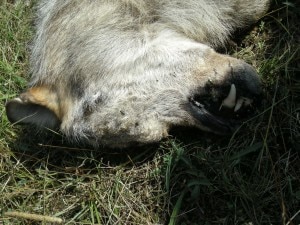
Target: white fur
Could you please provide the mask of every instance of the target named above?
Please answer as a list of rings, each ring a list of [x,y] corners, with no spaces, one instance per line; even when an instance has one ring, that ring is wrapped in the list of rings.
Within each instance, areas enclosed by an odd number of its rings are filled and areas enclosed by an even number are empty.
[[[250,83],[256,75],[249,66],[238,60],[218,54],[212,49],[225,43],[233,30],[253,22],[266,11],[268,0],[257,0],[246,2],[239,0],[94,0],[90,1],[70,0],[41,0],[38,5],[36,24],[36,35],[32,45],[31,64],[32,78],[29,87],[43,85],[51,88],[58,100],[58,109],[63,108],[60,130],[72,139],[85,139],[94,144],[104,144],[112,146],[126,146],[134,142],[147,143],[157,141],[168,135],[168,131],[173,125],[197,126],[205,130],[212,130],[196,120],[187,107],[189,97],[197,93],[203,94],[208,81],[219,83],[227,81],[229,73],[235,74],[242,70],[250,74],[244,81]]]

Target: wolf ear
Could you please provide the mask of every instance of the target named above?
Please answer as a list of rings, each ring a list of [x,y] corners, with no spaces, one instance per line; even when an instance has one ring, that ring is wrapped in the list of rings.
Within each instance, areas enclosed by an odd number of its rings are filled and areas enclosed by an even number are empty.
[[[57,115],[56,109],[57,109],[56,97],[51,94],[48,89],[42,88],[32,88],[18,97],[11,100],[6,103],[6,113],[8,118],[10,122],[14,123],[23,124],[33,124],[42,127],[46,127],[52,129],[58,127],[60,121]]]

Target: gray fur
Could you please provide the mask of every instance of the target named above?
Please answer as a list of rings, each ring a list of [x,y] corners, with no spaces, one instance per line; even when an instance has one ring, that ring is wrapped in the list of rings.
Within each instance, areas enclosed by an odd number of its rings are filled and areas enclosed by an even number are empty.
[[[157,141],[166,136],[173,125],[196,126],[204,130],[215,130],[204,125],[190,111],[189,98],[195,94],[205,94],[208,81],[218,85],[230,85],[227,80],[242,80],[244,85],[248,87],[252,86],[253,92],[259,91],[259,82],[256,74],[252,68],[243,62],[224,55],[217,54],[212,48],[224,45],[234,30],[254,22],[264,14],[268,5],[268,0],[254,0],[250,1],[238,0],[40,0],[37,10],[36,32],[31,51],[31,70],[32,76],[29,88],[44,86],[53,91],[56,115],[61,122],[60,130],[72,139],[85,140],[96,145],[102,144],[114,147],[125,147],[132,143],[148,143]],[[42,105],[52,110],[44,101],[37,102],[30,97],[26,96],[27,101]],[[17,115],[12,121],[20,119]]]

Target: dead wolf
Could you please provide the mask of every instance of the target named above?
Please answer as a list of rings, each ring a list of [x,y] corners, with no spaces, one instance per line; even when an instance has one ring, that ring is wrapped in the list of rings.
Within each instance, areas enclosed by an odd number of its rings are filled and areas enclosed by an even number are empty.
[[[231,132],[235,126],[237,118],[245,109],[255,107],[255,103],[261,92],[261,85],[257,74],[253,67],[240,60],[217,53],[214,49],[224,45],[235,29],[244,27],[258,20],[267,10],[269,0],[86,0],[42,0],[38,2],[35,25],[36,33],[31,45],[31,80],[27,90],[18,97],[7,102],[6,107],[7,116],[12,123],[32,124],[53,129],[57,128],[70,139],[86,141],[96,146],[125,147],[134,143],[147,143],[156,142],[167,136],[170,129],[174,126],[194,126],[206,131],[223,134]],[[230,116],[224,116],[223,110],[230,111]]]

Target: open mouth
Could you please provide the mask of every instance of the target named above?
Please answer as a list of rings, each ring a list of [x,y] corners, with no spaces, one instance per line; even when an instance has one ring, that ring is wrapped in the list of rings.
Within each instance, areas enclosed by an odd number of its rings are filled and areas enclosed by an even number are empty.
[[[209,91],[208,94],[203,95],[195,96],[189,99],[192,109],[194,117],[201,122],[201,124],[209,129],[215,133],[222,134],[226,134],[231,133],[244,121],[255,114],[256,109],[258,105],[259,99],[258,95],[252,95],[246,90],[242,90],[237,88],[236,84],[231,84],[230,87],[225,88],[227,92],[218,88],[218,93],[216,94],[212,93],[215,91]],[[225,92],[227,95],[223,96]]]

